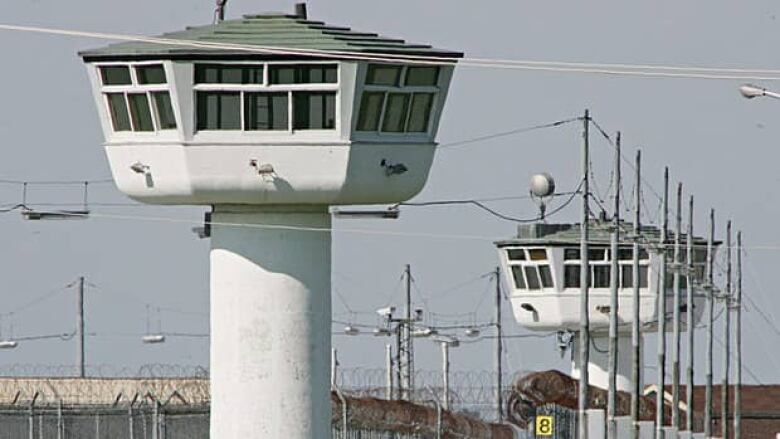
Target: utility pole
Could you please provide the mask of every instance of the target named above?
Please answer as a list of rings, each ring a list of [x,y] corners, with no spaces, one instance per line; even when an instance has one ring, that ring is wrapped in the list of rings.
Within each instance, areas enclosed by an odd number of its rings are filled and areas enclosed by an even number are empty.
[[[741,396],[742,374],[741,340],[742,288],[742,234],[740,230],[737,234],[737,255],[736,260],[737,262],[736,297],[734,305],[735,309],[735,370],[734,405],[734,439],[741,439]]]
[[[386,348],[386,399],[391,401],[394,397],[393,380],[393,358],[392,345],[387,343]]]
[[[633,283],[632,306],[632,374],[631,401],[632,439],[639,439],[639,399],[641,391],[642,371],[641,345],[640,320],[640,303],[639,242],[641,235],[641,150],[637,150],[636,155],[635,195],[634,216],[634,232],[632,250],[632,277]]]
[[[686,244],[687,263],[686,294],[686,319],[687,349],[688,355],[687,359],[686,382],[686,429],[693,433],[693,428],[694,398],[693,394],[694,376],[694,341],[695,329],[693,321],[693,282],[695,278],[693,245],[694,245],[693,227],[694,213],[694,197],[690,195],[688,210],[688,228]]]
[[[659,281],[657,287],[658,340],[657,381],[656,404],[656,439],[664,439],[664,409],[666,342],[666,288],[667,266],[667,253],[666,249],[668,228],[668,206],[669,184],[669,170],[667,166],[664,170],[664,187],[662,207],[662,228],[660,232],[660,260]]]
[[[609,352],[608,385],[607,418],[608,438],[617,439],[616,410],[618,355],[619,279],[619,266],[618,262],[619,244],[620,212],[621,162],[621,135],[619,131],[616,136],[614,163],[615,187],[614,194],[613,227],[611,235],[611,252],[610,289]]]
[[[407,264],[405,270],[406,290],[404,319],[401,326],[402,330],[401,365],[403,371],[401,375],[401,386],[402,399],[409,401],[413,400],[414,388],[413,380],[414,374],[413,344],[411,334],[412,319],[411,290],[411,284],[412,280],[410,264]]]
[[[707,314],[706,320],[707,332],[706,357],[707,355],[705,392],[705,406],[704,435],[708,438],[712,437],[713,384],[713,347],[714,325],[714,296],[715,292],[714,281],[714,248],[715,226],[715,211],[711,208],[710,215],[709,234],[707,244],[707,268],[706,293],[707,306],[706,310]]]
[[[590,119],[589,111],[585,110],[583,122],[582,178],[582,204],[580,254],[581,263],[580,268],[580,286],[581,290],[580,305],[580,324],[579,343],[580,369],[578,409],[578,417],[579,439],[588,439],[588,431],[587,414],[589,395],[589,373],[588,369],[590,348],[589,323],[589,260],[588,256],[589,224],[589,130]]]
[[[679,429],[679,408],[680,396],[679,392],[680,380],[680,358],[681,336],[681,315],[680,311],[681,301],[681,293],[680,288],[682,261],[681,248],[682,218],[682,201],[683,187],[682,183],[678,183],[676,209],[676,224],[674,241],[673,284],[673,337],[674,343],[672,347],[672,391],[671,424],[673,428]]]
[[[337,349],[332,347],[331,358],[331,388],[334,389],[337,387],[338,382],[338,369],[339,361],[338,363]]]
[[[85,343],[84,320],[84,278],[82,275],[78,280],[77,303],[77,331],[78,353],[78,358],[79,378],[86,378],[85,367]]]
[[[442,357],[443,390],[443,398],[442,405],[445,410],[449,410],[450,393],[449,378],[450,365],[449,358],[449,342],[445,340],[441,341]]]
[[[496,267],[495,274],[496,289],[495,292],[495,312],[496,328],[495,351],[496,385],[495,398],[497,421],[499,423],[503,422],[503,408],[502,391],[503,387],[502,376],[503,372],[502,363],[502,339],[501,288],[501,276],[500,267]]]
[[[726,288],[723,296],[724,304],[723,346],[723,375],[721,389],[721,426],[723,439],[728,438],[729,427],[728,416],[729,389],[730,361],[730,306],[732,287],[732,234],[731,221],[727,221],[727,267]]]

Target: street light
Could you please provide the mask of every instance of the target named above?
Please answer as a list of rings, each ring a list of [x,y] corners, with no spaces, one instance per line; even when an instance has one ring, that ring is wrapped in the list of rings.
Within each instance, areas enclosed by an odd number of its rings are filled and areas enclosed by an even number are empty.
[[[776,99],[780,99],[780,93],[770,91],[765,88],[756,86],[751,84],[743,84],[739,89],[742,96],[748,99],[752,99],[756,97],[766,96],[771,97]]]

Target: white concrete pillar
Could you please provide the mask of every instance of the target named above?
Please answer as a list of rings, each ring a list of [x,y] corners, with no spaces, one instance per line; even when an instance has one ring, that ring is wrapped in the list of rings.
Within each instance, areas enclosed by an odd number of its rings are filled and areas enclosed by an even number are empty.
[[[591,333],[591,347],[589,359],[589,380],[591,385],[604,389],[608,389],[609,375],[608,371],[609,363],[609,340],[607,334],[595,333]],[[622,332],[618,338],[618,367],[616,383],[619,391],[630,392],[631,388],[632,347],[630,334],[623,334]],[[579,338],[575,336],[572,346],[573,357],[572,364],[572,377],[578,379],[580,375],[579,355],[575,354],[579,351]]]
[[[330,412],[331,299],[330,292],[331,255],[330,216],[325,206],[285,207],[216,206],[212,216],[211,241],[211,416],[210,438],[215,439],[318,439],[330,437]],[[326,231],[290,230],[289,225]]]

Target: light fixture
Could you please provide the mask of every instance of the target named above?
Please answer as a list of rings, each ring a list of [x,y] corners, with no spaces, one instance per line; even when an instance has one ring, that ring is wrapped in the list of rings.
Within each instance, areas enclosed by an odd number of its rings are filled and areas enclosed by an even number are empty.
[[[780,99],[780,93],[770,91],[765,88],[757,86],[750,84],[744,84],[738,88],[743,97],[748,99],[752,99],[758,97],[766,96],[775,98]]]
[[[359,334],[360,332],[358,328],[351,325],[347,325],[344,329],[344,333],[345,335],[354,336]]]
[[[481,333],[482,332],[478,329],[473,327],[471,328],[466,329],[465,334],[467,336],[473,338],[478,337]]]
[[[148,174],[150,170],[150,167],[140,162],[136,162],[130,166],[130,169],[137,173],[142,174]]]
[[[526,310],[526,311],[535,313],[536,311],[536,309],[529,303],[523,303],[520,305],[522,309]]]
[[[380,166],[384,168],[386,176],[400,175],[407,172],[408,168],[402,163],[392,163],[386,159],[381,159]]]
[[[90,210],[66,210],[44,211],[26,208],[21,211],[22,216],[27,220],[64,220],[85,219],[89,216]]]
[[[17,347],[18,346],[18,342],[11,340],[2,340],[4,341],[0,341],[0,349],[13,349]]]
[[[411,332],[412,337],[421,338],[425,338],[430,337],[436,335],[438,335],[438,330],[428,327],[424,327],[426,328],[419,328],[412,331],[412,334]]]
[[[148,335],[144,335],[142,338],[142,342],[146,344],[155,344],[164,343],[166,338],[165,339],[165,335],[159,334],[150,334]]]
[[[253,159],[249,162],[250,167],[254,168],[258,174],[263,176],[267,175],[271,175],[275,174],[275,170],[273,165],[268,163],[260,163],[257,159]]]
[[[388,306],[390,307],[386,307],[378,309],[376,311],[378,315],[388,318],[392,316],[396,309],[394,306]]]
[[[373,330],[373,334],[376,336],[388,336],[392,335],[391,329],[379,327]]]
[[[397,219],[400,215],[400,211],[396,208],[390,208],[383,210],[351,210],[333,209],[332,213],[336,218],[351,219]]]

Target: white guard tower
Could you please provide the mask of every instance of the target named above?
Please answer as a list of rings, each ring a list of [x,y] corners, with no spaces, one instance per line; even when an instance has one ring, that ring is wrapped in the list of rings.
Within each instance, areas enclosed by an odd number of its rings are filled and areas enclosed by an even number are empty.
[[[105,138],[105,150],[118,188],[133,199],[152,204],[213,206],[211,233],[211,437],[215,439],[321,439],[330,437],[331,262],[330,205],[397,203],[415,196],[425,184],[435,152],[435,137],[456,60],[461,54],[308,20],[301,4],[294,15],[276,14],[255,15],[163,35],[168,40],[197,42],[199,46],[138,42],[122,43],[80,53],[86,64]]]
[[[497,242],[502,267],[510,284],[510,298],[515,317],[519,324],[533,331],[579,331],[580,281],[580,224],[537,224],[519,226],[517,238]],[[611,221],[593,221],[590,225],[589,245],[590,285],[589,312],[592,348],[590,352],[589,379],[591,385],[608,389],[608,340],[611,268],[610,239],[613,226]],[[631,336],[634,279],[632,279],[633,245],[622,232],[618,252],[619,268],[618,355],[617,388],[622,391],[630,391],[632,349]],[[640,238],[639,273],[641,332],[657,331],[657,291],[659,279],[660,255],[655,249],[660,240],[659,229],[652,227],[643,227]],[[694,277],[694,318],[697,323],[703,313],[705,296],[699,287],[704,276],[706,260],[706,241],[695,237],[693,257]],[[674,236],[670,234],[667,247],[668,272],[666,290],[667,319],[671,318],[673,303],[672,248]],[[579,337],[574,336],[572,350],[572,377],[579,378],[581,365],[577,354]],[[685,300],[686,278],[680,275],[681,309],[687,306]],[[633,230],[632,224],[624,223],[620,230]],[[685,258],[684,244],[681,258]],[[681,236],[683,244],[687,237]]]

